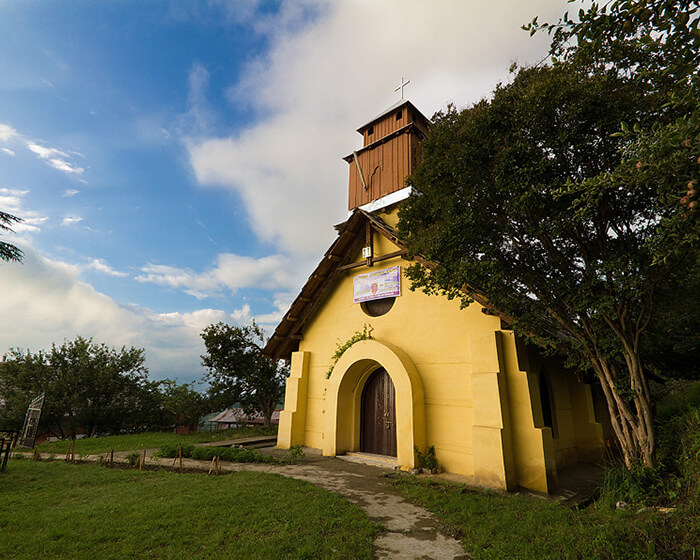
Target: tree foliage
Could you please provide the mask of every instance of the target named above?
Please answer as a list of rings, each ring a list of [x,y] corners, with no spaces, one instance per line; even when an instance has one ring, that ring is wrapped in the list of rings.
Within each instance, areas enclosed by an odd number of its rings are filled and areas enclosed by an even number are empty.
[[[207,353],[202,356],[202,365],[209,369],[204,379],[210,384],[209,395],[213,408],[226,408],[238,403],[248,412],[257,411],[261,412],[266,426],[270,424],[271,416],[284,394],[285,381],[288,373],[287,368],[263,355],[264,337],[262,329],[257,324],[241,327],[234,327],[220,322],[207,326],[201,334],[204,341]]]
[[[22,250],[21,250],[14,245],[0,240],[0,260],[9,261],[21,262],[23,254]],[[12,225],[14,223],[22,222],[22,219],[11,214],[0,211],[0,232],[13,232]]]
[[[0,363],[0,429],[19,429],[22,425],[29,402],[41,393],[47,393],[39,428],[61,438],[72,438],[79,434],[114,433],[160,429],[170,429],[179,425],[193,426],[207,410],[208,400],[193,388],[193,384],[180,384],[171,379],[156,381],[150,379],[145,364],[145,350],[133,347],[115,348],[79,336],[73,341],[66,341],[60,346],[53,344],[50,351],[31,352],[11,348],[7,361]]]
[[[163,419],[163,425],[179,425],[190,426],[197,425],[200,417],[207,412],[209,404],[207,399],[200,393],[194,389],[194,384],[178,384],[176,380],[166,379],[159,383],[159,391],[161,396],[162,408],[167,417]]]
[[[423,146],[424,161],[409,182],[419,191],[401,210],[399,228],[413,255],[419,254],[439,266],[413,265],[407,273],[414,286],[470,302],[469,292],[478,289],[493,306],[511,317],[514,329],[522,336],[568,356],[570,364],[596,372],[605,393],[614,429],[627,463],[653,464],[655,447],[652,399],[642,358],[644,337],[658,310],[656,296],[671,272],[697,260],[697,216],[694,187],[700,163],[697,109],[697,19],[686,1],[610,2],[605,12],[594,4],[573,23],[567,15],[557,25],[530,25],[532,31],[546,27],[553,35],[553,65],[517,70],[512,82],[498,87],[491,98],[460,112],[451,107],[435,116],[430,136]],[[696,49],[688,49],[684,40],[691,38]]]
[[[114,432],[141,427],[150,423],[151,416],[157,413],[159,403],[154,391],[157,385],[148,380],[143,350],[132,347],[117,349],[78,336],[74,341],[66,341],[61,346],[53,345],[50,351],[33,353],[16,349],[11,350],[7,361],[0,364],[0,395],[4,403],[2,414],[4,423],[16,429],[21,426],[29,401],[40,393],[47,393],[40,425],[59,437],[73,437],[81,431],[89,436],[99,432]]]

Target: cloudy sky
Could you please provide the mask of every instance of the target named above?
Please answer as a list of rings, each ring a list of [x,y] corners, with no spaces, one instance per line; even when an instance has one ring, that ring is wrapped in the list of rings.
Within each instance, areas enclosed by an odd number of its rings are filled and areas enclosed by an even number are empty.
[[[405,95],[428,116],[452,102],[464,107],[489,94],[497,82],[507,80],[511,63],[532,64],[545,58],[547,36],[530,37],[519,27],[535,16],[554,21],[566,8],[566,0],[289,0],[75,1],[0,0],[0,208],[25,220],[1,239],[17,244],[25,252],[24,264],[0,263],[0,354],[12,347],[37,351],[80,335],[115,346],[133,345],[145,348],[152,377],[192,381],[202,376],[200,330],[217,320],[242,325],[254,319],[271,332],[335,235],[332,226],[347,218],[347,165],[341,158],[362,145],[356,128],[400,99],[394,90],[403,77],[411,80]]]

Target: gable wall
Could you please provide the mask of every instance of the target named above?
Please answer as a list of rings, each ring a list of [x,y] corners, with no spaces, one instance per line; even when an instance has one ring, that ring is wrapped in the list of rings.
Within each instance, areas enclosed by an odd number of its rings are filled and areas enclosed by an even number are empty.
[[[371,325],[375,342],[400,349],[408,358],[421,380],[421,417],[426,419],[420,452],[434,444],[438,461],[446,471],[463,475],[474,484],[509,489],[519,485],[547,492],[556,486],[557,469],[579,461],[594,461],[600,458],[602,433],[594,415],[590,388],[552,359],[543,359],[535,347],[525,346],[509,331],[502,331],[499,318],[482,313],[482,306],[476,303],[462,310],[458,301],[410,290],[410,282],[401,274],[401,294],[384,317],[368,317],[353,300],[353,276],[400,265],[403,272],[411,263],[397,257],[368,266],[362,265],[345,272],[324,298],[314,316],[304,326],[298,352],[293,355],[278,443],[283,449],[293,445],[305,445],[331,455],[359,449],[358,401],[338,405],[328,373],[337,346],[346,342],[365,325]],[[557,434],[544,425],[539,393],[539,375],[548,377],[553,395]],[[396,252],[398,246],[375,231],[373,235],[374,257]],[[396,210],[381,215],[386,224],[396,224]],[[399,466],[414,466],[404,453]],[[338,426],[343,434],[329,435],[330,426]],[[360,393],[364,377],[351,382]],[[359,250],[351,262],[364,263]],[[397,408],[397,427],[402,422]]]
[[[402,270],[411,263],[397,258],[376,264],[373,268],[361,267],[353,269],[339,281],[326,299],[322,309],[305,328],[299,350],[309,352],[307,403],[304,437],[306,446],[323,448],[323,431],[326,402],[327,373],[338,343],[344,343],[366,324],[373,326],[372,336],[375,340],[396,345],[407,353],[419,371],[425,391],[426,436],[427,445],[434,445],[440,463],[448,471],[465,473],[472,472],[472,431],[473,417],[470,334],[479,332],[494,331],[500,328],[500,319],[481,313],[481,306],[476,303],[461,311],[459,303],[440,296],[428,296],[419,291],[411,292],[409,288],[410,282],[401,276],[401,295],[387,314],[380,317],[368,317],[353,300],[353,275],[402,265]],[[375,234],[375,256],[396,251],[396,246],[384,238]]]

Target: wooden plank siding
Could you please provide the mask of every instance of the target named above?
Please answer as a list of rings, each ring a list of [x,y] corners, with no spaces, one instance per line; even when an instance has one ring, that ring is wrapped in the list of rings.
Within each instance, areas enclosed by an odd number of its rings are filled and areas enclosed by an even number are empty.
[[[411,174],[420,161],[420,140],[427,135],[429,122],[410,102],[406,102],[393,108],[357,130],[363,135],[363,147],[344,158],[349,163],[349,188],[348,209],[351,210],[404,188],[406,176]],[[359,174],[355,157],[359,160],[365,183],[364,185]]]
[[[350,160],[349,197],[349,205],[347,209],[351,210],[403,188],[405,177],[412,172],[412,164],[415,158],[411,156],[411,147],[419,144],[412,134],[403,134],[388,142],[369,150],[359,153],[358,158],[367,186],[367,190],[364,189],[354,158]]]

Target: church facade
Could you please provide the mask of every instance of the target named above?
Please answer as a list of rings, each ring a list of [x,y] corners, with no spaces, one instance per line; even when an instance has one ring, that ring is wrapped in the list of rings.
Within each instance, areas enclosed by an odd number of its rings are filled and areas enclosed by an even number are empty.
[[[420,160],[420,140],[429,133],[430,122],[410,101],[401,101],[358,129],[364,145],[345,158],[349,165],[349,218],[337,227],[338,235],[280,323],[264,350],[269,357],[290,360],[291,369],[279,425],[278,448],[299,445],[319,449],[327,456],[355,453],[366,454],[403,469],[414,468],[420,455],[433,445],[438,462],[445,471],[462,475],[470,484],[506,490],[520,486],[548,493],[556,487],[557,471],[579,462],[600,461],[610,432],[605,421],[606,407],[584,379],[518,338],[478,294],[472,294],[476,302],[462,310],[458,301],[410,290],[402,271],[412,263],[396,230],[398,206],[411,192],[404,182]],[[426,266],[438,265],[417,260]]]

